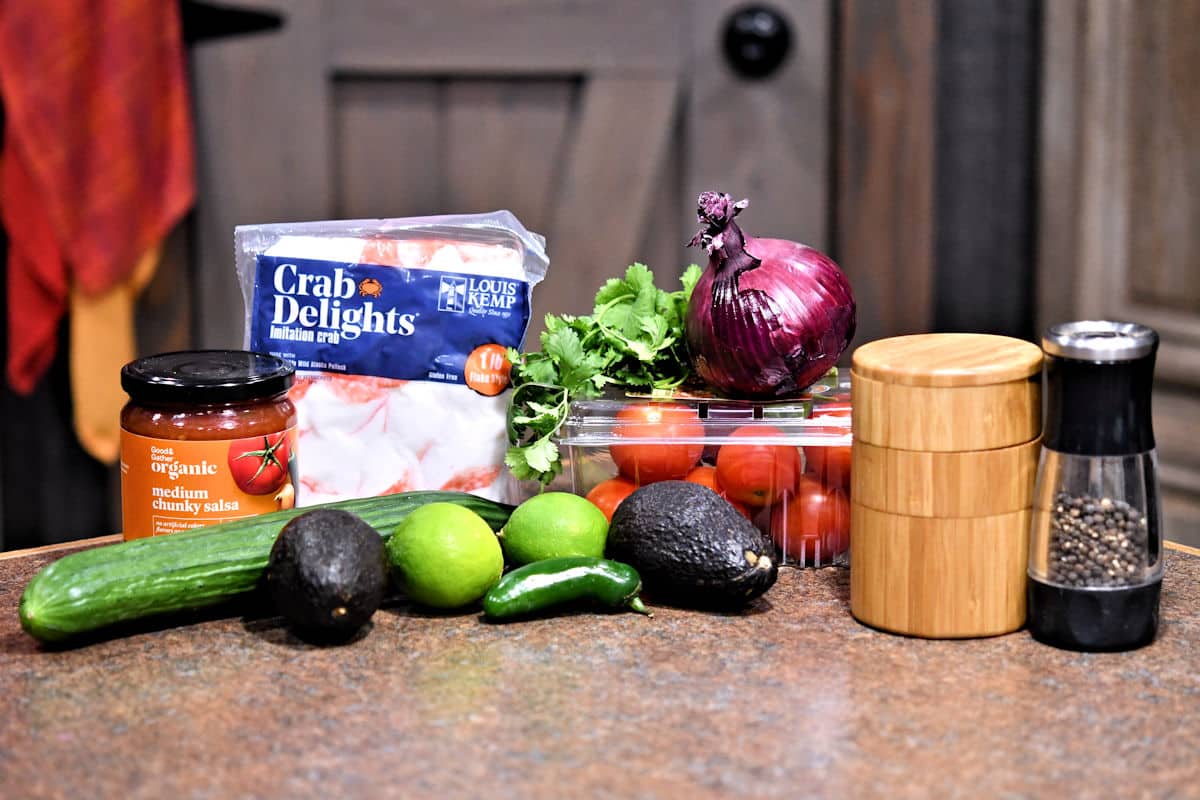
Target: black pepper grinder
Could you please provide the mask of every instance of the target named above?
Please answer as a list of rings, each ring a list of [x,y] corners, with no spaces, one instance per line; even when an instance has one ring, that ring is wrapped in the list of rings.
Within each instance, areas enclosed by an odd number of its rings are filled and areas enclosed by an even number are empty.
[[[1035,639],[1060,648],[1089,651],[1129,650],[1152,642],[1156,634],[1163,567],[1160,499],[1151,412],[1151,393],[1158,334],[1139,324],[1105,321],[1079,321],[1052,326],[1043,336],[1043,443],[1033,509],[1028,574],[1028,626]]]

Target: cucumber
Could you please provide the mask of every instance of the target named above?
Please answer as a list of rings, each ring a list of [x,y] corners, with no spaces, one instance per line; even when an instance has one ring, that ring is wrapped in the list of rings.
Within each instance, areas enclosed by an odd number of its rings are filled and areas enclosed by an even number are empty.
[[[423,491],[336,502],[276,512],[163,536],[129,541],[70,554],[46,566],[31,579],[20,600],[19,615],[23,629],[42,642],[60,642],[113,625],[163,614],[206,608],[254,591],[263,575],[275,540],[288,520],[317,508],[341,509],[358,515],[387,539],[410,512],[430,502],[452,502],[476,512],[495,530],[502,528],[514,507],[464,492]]]

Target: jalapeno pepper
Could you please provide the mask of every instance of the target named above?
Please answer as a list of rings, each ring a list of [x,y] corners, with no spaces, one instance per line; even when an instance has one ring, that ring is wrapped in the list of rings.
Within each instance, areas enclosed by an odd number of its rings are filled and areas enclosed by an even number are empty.
[[[638,596],[641,589],[640,576],[634,568],[623,563],[587,556],[570,556],[533,562],[508,573],[483,597],[483,608],[487,617],[500,620],[532,614],[573,602],[589,600],[611,608],[627,607],[636,612],[651,615]]]

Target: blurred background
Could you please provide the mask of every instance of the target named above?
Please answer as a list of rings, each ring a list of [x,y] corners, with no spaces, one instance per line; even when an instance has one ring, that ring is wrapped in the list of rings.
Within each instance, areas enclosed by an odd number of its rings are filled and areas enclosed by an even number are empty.
[[[635,260],[649,264],[663,284],[700,254],[682,247],[695,230],[694,199],[703,189],[719,189],[752,202],[741,219],[752,234],[802,240],[831,254],[851,278],[860,311],[855,345],[883,336],[924,331],[991,331],[1034,340],[1049,323],[1100,316],[1151,324],[1162,336],[1154,403],[1168,539],[1200,545],[1200,82],[1200,0],[775,0],[751,4],[720,0],[262,0],[251,4],[182,2],[176,14],[190,113],[194,199],[155,252],[158,269],[133,301],[136,354],[194,347],[240,347],[244,313],[233,265],[232,228],[245,223],[486,211],[505,207],[549,240],[551,275],[535,292],[535,312],[586,312],[597,286]],[[82,392],[70,364],[72,314],[69,308],[57,328],[58,350],[31,387],[5,386],[0,464],[0,547],[11,550],[119,530],[119,474],[80,445],[73,423]],[[5,115],[19,77],[6,67]],[[107,348],[103,326],[90,345]]]

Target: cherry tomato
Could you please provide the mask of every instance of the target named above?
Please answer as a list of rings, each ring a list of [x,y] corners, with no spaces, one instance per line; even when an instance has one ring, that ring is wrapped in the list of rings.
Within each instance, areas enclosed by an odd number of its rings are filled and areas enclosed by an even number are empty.
[[[800,563],[825,564],[848,549],[850,541],[850,504],[842,489],[829,488],[813,477],[801,475],[795,493],[789,493],[772,509],[769,528],[772,539],[790,560]]]
[[[638,488],[637,484],[621,476],[617,476],[599,483],[587,493],[586,498],[600,509],[610,523],[615,511],[622,501]]]
[[[693,468],[683,480],[708,487],[728,502],[745,517],[751,519],[751,512],[745,504],[729,498],[724,490],[719,484],[716,477],[716,467],[703,465]]]
[[[849,493],[850,487],[851,446],[808,446],[803,449],[806,461],[805,473],[813,476],[831,488],[841,488]]]
[[[609,445],[610,453],[621,475],[641,485],[664,480],[681,479],[697,464],[703,451],[704,430],[694,410],[685,406],[656,403],[625,407],[616,415],[617,423],[613,430],[614,436],[633,443]],[[657,441],[636,442],[640,439]]]
[[[726,443],[719,450],[716,465],[716,479],[729,497],[752,506],[765,506],[776,502],[785,492],[793,489],[800,470],[800,454],[798,448],[788,445]],[[755,437],[760,438],[784,437],[783,432],[772,426],[743,426],[730,433],[731,438]]]
[[[715,467],[707,465],[702,465],[694,468],[684,477],[685,481],[696,483],[707,487],[718,493],[721,491],[716,479],[716,472]]]
[[[826,447],[810,446],[804,448],[805,462],[805,472],[816,477],[829,486],[850,491],[850,474],[851,450],[850,446],[840,447]],[[850,418],[852,413],[852,405],[848,402],[832,402],[816,405],[813,410],[813,419],[819,419],[823,417]]]
[[[250,495],[264,495],[280,490],[288,476],[288,465],[290,454],[290,442],[285,432],[237,440],[231,442],[228,454],[228,463],[233,479],[240,490]]]
[[[814,405],[812,417],[817,418],[828,416],[849,418],[852,414],[852,407],[850,402],[830,402],[828,403],[818,403]]]

